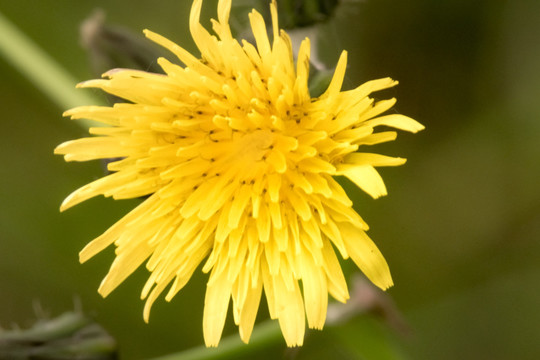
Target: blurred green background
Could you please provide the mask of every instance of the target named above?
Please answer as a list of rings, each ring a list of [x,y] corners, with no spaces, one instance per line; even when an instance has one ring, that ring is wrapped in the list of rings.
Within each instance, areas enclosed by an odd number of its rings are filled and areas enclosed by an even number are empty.
[[[428,129],[416,135],[401,133],[396,142],[367,150],[409,158],[404,167],[382,169],[390,195],[375,201],[355,189],[349,188],[358,210],[371,226],[370,234],[389,262],[396,286],[388,291],[411,329],[406,335],[396,333],[373,315],[355,318],[341,326],[309,333],[305,347],[290,352],[279,342],[256,358],[431,359],[539,359],[540,351],[540,1],[396,0],[344,1],[332,19],[320,26],[319,57],[332,68],[343,48],[349,50],[348,89],[373,78],[389,76],[400,81],[400,86],[377,96],[399,98],[395,110],[419,120]],[[93,199],[60,215],[59,204],[72,190],[102,175],[101,163],[66,163],[52,152],[58,143],[85,135],[82,127],[61,117],[63,111],[0,57],[0,163],[0,326],[7,329],[14,323],[29,326],[35,317],[33,304],[37,302],[53,316],[73,308],[75,297],[118,341],[122,359],[142,359],[179,351],[202,344],[202,311],[206,276],[198,273],[170,304],[160,299],[154,307],[149,325],[143,322],[139,294],[148,273],[141,269],[105,300],[96,291],[114,256],[112,247],[82,266],[78,262],[78,253],[86,243],[104,231],[138,202]],[[193,50],[187,27],[190,1],[164,0],[156,2],[145,0],[83,1],[61,0],[0,0],[0,11],[80,81],[93,77],[87,55],[78,42],[79,25],[96,7],[105,10],[108,22],[139,32],[147,27]],[[215,0],[205,2],[205,16],[215,16]],[[225,333],[236,333],[230,317]],[[268,316],[262,307],[259,318]]]

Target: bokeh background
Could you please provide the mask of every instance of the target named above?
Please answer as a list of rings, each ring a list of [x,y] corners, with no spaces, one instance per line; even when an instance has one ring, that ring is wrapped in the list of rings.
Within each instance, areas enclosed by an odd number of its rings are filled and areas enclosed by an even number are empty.
[[[309,333],[305,347],[290,352],[281,341],[259,354],[256,358],[433,359],[540,359],[540,1],[531,0],[482,1],[452,0],[349,0],[340,5],[332,18],[320,26],[319,59],[332,68],[343,48],[349,50],[348,89],[373,78],[390,76],[400,81],[400,86],[379,95],[383,98],[397,96],[396,110],[426,124],[426,130],[416,135],[401,133],[397,141],[368,150],[410,159],[404,167],[382,169],[390,195],[376,201],[350,187],[357,209],[371,226],[370,234],[389,262],[396,286],[388,292],[410,328],[406,334],[392,329],[375,315],[356,316],[343,325]],[[80,249],[128,211],[136,202],[96,198],[61,214],[58,209],[62,199],[74,189],[102,175],[103,169],[100,163],[66,163],[52,152],[58,143],[85,135],[82,127],[61,117],[63,111],[4,59],[0,59],[0,326],[29,326],[35,318],[34,305],[37,301],[52,316],[74,308],[74,298],[118,340],[122,359],[143,359],[178,351],[202,344],[202,313],[206,276],[198,273],[170,304],[158,299],[149,324],[143,323],[140,291],[148,273],[141,268],[105,300],[96,291],[114,256],[112,247],[82,266],[77,262]],[[106,11],[108,24],[119,25],[138,33],[145,27],[164,35],[190,49],[194,49],[187,27],[190,1],[170,0],[83,0],[0,0],[0,11],[79,81],[93,77],[87,53],[79,44],[80,23],[98,7]],[[204,17],[215,16],[215,1],[206,0]],[[225,333],[236,332],[229,317]],[[355,268],[346,264],[350,277]],[[268,316],[263,307],[258,318]]]

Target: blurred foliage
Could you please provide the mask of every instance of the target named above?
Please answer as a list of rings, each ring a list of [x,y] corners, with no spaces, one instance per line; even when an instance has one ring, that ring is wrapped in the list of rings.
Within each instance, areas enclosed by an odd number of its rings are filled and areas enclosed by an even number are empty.
[[[331,17],[339,3],[338,0],[282,0],[278,2],[279,6],[278,10],[280,26],[285,29],[287,29],[315,25],[319,22],[325,21]],[[262,3],[264,7],[264,1],[258,1]]]
[[[7,331],[0,331],[0,359],[6,360],[117,360],[116,345],[114,340],[103,328],[81,313],[70,311],[52,319],[40,318],[30,329],[15,329]]]
[[[286,349],[281,341],[266,349],[258,358],[312,359],[317,358],[364,359],[539,359],[540,303],[540,146],[537,138],[540,131],[540,43],[540,1],[395,0],[342,1],[330,19],[319,25],[319,58],[332,68],[343,48],[349,50],[349,65],[345,87],[350,88],[370,79],[389,76],[401,81],[399,86],[377,96],[398,98],[395,110],[421,121],[428,129],[417,135],[400,134],[396,142],[377,146],[377,152],[409,158],[405,167],[382,170],[390,196],[374,201],[349,185],[356,207],[372,228],[369,233],[390,263],[396,286],[388,291],[412,330],[406,336],[394,331],[374,316],[361,316],[321,332],[311,331],[302,349]],[[31,305],[36,298],[55,315],[70,309],[75,295],[118,342],[122,359],[145,359],[202,344],[202,310],[206,276],[199,273],[170,304],[158,299],[149,324],[143,323],[139,293],[147,274],[142,268],[106,299],[101,299],[96,290],[114,255],[113,249],[80,266],[77,252],[135,205],[136,201],[92,200],[60,215],[58,205],[70,191],[102,175],[100,163],[67,164],[51,152],[58,143],[85,135],[79,126],[62,118],[60,110],[2,59],[0,63],[0,101],[3,113],[0,122],[2,176],[0,182],[0,323],[4,328],[16,322],[27,326],[32,318]],[[0,0],[0,11],[80,81],[93,77],[90,64],[79,40],[79,25],[98,7],[107,13],[106,22],[139,32],[146,27],[194,50],[187,26],[190,1],[102,0],[78,2],[67,0]],[[215,15],[215,1],[205,1],[203,18]],[[227,323],[226,333],[236,333],[231,317]],[[263,304],[259,318],[268,316]],[[344,263],[351,274],[354,266]]]

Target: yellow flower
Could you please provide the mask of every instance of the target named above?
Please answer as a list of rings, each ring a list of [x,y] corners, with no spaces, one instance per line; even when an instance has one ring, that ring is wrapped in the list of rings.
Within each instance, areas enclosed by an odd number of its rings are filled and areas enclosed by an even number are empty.
[[[321,329],[325,321],[329,294],[343,303],[349,298],[347,287],[335,250],[345,259],[350,257],[373,283],[384,290],[393,284],[386,261],[366,233],[368,226],[352,208],[352,202],[333,176],[345,176],[374,198],[387,194],[384,184],[374,167],[402,165],[406,160],[357,151],[359,147],[395,140],[396,131],[373,132],[380,125],[415,132],[424,128],[419,122],[399,114],[379,116],[395,103],[395,99],[375,102],[369,94],[398,84],[389,78],[370,81],[351,91],[341,91],[346,65],[346,51],[341,56],[329,87],[319,98],[311,98],[308,89],[310,43],[308,38],[301,43],[295,67],[290,37],[279,29],[275,0],[270,4],[274,39],[269,41],[264,20],[258,12],[251,11],[250,20],[256,45],[235,40],[228,24],[231,0],[219,0],[217,21],[213,21],[214,37],[199,22],[202,0],[195,0],[190,14],[190,31],[201,54],[200,59],[160,35],[145,30],[146,36],[174,53],[183,65],[175,64],[163,58],[157,60],[166,75],[117,68],[105,74],[104,79],[85,82],[78,87],[98,88],[129,101],[111,106],[83,106],[65,112],[74,119],[89,118],[110,126],[91,128],[90,133],[97,136],[65,142],[55,149],[55,154],[64,154],[67,161],[122,158],[107,165],[112,173],[75,191],[62,204],[61,211],[99,194],[119,199],[148,196],[142,203],[81,251],[80,259],[82,263],[114,243],[117,256],[98,291],[105,297],[144,262],[151,274],[141,294],[146,300],[144,317],[147,322],[152,303],[169,286],[165,298],[168,302],[188,281],[202,261],[202,272],[209,273],[203,319],[204,338],[207,346],[218,346],[231,296],[234,316],[242,341],[249,342],[263,290],[272,320],[277,318],[288,346],[302,345],[305,329],[305,317],[310,328]]]

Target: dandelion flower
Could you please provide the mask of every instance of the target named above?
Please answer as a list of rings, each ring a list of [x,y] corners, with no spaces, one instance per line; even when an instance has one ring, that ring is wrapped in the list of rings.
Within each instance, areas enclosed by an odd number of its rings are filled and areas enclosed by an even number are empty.
[[[158,60],[164,75],[126,69],[115,69],[104,74],[104,79],[84,82],[78,87],[99,89],[128,101],[110,106],[83,106],[66,111],[65,116],[92,119],[109,126],[90,128],[91,137],[66,142],[55,148],[55,153],[65,155],[66,161],[84,161],[96,159],[120,159],[108,164],[110,174],[80,188],[67,197],[61,207],[62,211],[99,194],[118,199],[145,197],[144,201],[81,251],[80,259],[83,263],[113,243],[116,247],[116,257],[98,292],[105,297],[144,262],[150,274],[140,296],[145,299],[144,318],[148,322],[151,305],[166,290],[165,300],[169,301],[184,287],[201,263],[203,272],[209,273],[203,317],[204,340],[207,346],[218,346],[231,297],[233,315],[243,341],[248,343],[264,289],[271,319],[278,319],[287,346],[300,346],[303,341],[306,318],[309,328],[321,329],[325,321],[329,294],[342,303],[350,296],[336,253],[345,259],[350,257],[369,279],[383,290],[393,285],[388,266],[380,252],[366,233],[368,226],[352,208],[352,202],[334,177],[343,175],[374,198],[385,195],[386,188],[375,167],[402,165],[405,159],[357,151],[367,146],[396,139],[396,131],[373,132],[380,125],[412,132],[420,131],[424,127],[411,118],[396,114],[379,116],[395,104],[395,99],[374,101],[369,94],[398,84],[389,78],[370,81],[350,91],[341,91],[346,65],[346,52],[342,53],[329,86],[321,96],[312,99],[308,89],[310,42],[306,38],[301,44],[295,65],[290,37],[278,27],[276,1],[270,3],[273,39],[269,39],[263,17],[254,10],[248,15],[256,45],[233,38],[228,22],[232,0],[219,0],[217,21],[213,20],[213,36],[199,22],[202,0],[194,0],[190,16],[190,32],[201,54],[199,58],[160,35],[145,30],[146,37],[176,54],[181,65],[162,58]]]

